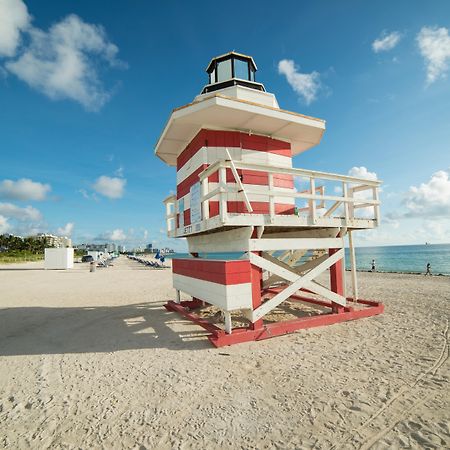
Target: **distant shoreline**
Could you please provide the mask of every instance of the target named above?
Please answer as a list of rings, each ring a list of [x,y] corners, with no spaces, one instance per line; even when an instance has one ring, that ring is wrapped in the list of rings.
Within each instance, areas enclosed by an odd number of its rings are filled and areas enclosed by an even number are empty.
[[[389,271],[377,270],[373,273],[387,274],[391,274],[412,275],[420,275],[425,276],[425,272],[415,272],[395,271]],[[436,273],[435,273],[431,275],[434,277],[440,276],[438,277],[450,277],[450,274]],[[372,273],[372,270],[357,269],[356,272]],[[346,272],[350,272],[352,270],[350,269],[346,269],[345,268]]]

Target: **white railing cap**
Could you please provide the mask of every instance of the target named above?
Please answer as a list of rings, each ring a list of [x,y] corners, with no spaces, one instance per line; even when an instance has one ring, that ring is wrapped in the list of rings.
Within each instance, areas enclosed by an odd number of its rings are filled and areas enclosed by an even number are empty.
[[[310,170],[294,168],[286,168],[274,167],[270,165],[251,163],[247,163],[239,161],[234,161],[236,168],[241,169],[259,170],[261,171],[278,174],[286,174],[296,176],[302,176],[312,178],[318,178],[331,180],[348,182],[356,184],[357,183],[377,187],[383,182],[380,180],[371,180],[363,178],[359,178],[350,176]],[[219,160],[212,164],[199,174],[200,181],[216,171],[221,167],[231,167],[230,161],[225,160]]]

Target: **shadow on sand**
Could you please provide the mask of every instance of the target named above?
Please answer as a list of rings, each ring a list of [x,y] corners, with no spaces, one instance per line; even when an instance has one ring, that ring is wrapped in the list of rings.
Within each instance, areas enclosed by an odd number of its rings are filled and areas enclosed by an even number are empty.
[[[0,309],[0,356],[74,353],[107,352],[139,349],[164,348],[176,350],[198,350],[211,348],[205,332],[197,327],[185,326],[190,323],[181,319],[177,314],[166,311],[162,303],[145,303],[122,306],[55,308],[33,307]],[[174,331],[175,328],[187,331]]]

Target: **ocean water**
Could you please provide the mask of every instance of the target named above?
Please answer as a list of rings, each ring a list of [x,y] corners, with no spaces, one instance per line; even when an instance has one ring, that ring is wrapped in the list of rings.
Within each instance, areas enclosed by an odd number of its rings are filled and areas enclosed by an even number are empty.
[[[356,248],[356,255],[357,269],[367,271],[371,269],[371,264],[374,258],[377,271],[386,272],[425,273],[427,263],[431,263],[431,270],[433,274],[450,275],[450,244],[433,244],[431,245],[410,245],[394,246],[360,247]],[[239,253],[217,253],[206,256],[211,259],[237,259],[243,254]],[[170,258],[183,257],[191,257],[186,253],[165,255]],[[348,249],[346,249],[346,267],[350,268],[349,254]]]
[[[375,259],[376,271],[391,272],[425,273],[427,263],[431,263],[431,270],[433,274],[437,274],[450,275],[450,244],[432,244],[428,245],[414,245],[392,246],[366,247],[361,247],[356,249],[357,270],[370,270],[372,259]],[[348,249],[346,250],[346,265],[349,269],[349,264]]]

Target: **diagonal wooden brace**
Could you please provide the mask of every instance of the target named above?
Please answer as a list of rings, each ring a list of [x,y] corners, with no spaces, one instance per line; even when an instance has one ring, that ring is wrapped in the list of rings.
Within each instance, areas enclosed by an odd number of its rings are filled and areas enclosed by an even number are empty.
[[[315,259],[310,260],[299,266],[293,267],[293,263],[291,265],[289,260],[288,263],[279,260],[279,258],[275,258],[273,262],[278,263],[283,267],[290,269],[294,274],[301,275],[302,273],[312,269],[322,262],[328,258],[328,255],[324,255],[319,257]],[[263,288],[270,287],[274,283],[284,279],[284,278],[277,275],[273,273],[263,284]],[[266,257],[264,251],[263,253],[263,257]]]
[[[297,280],[301,273],[316,267],[321,263],[327,260],[330,257],[326,254],[316,259],[307,262],[301,266],[294,268],[285,263],[280,261],[276,258],[266,252],[262,252],[262,259],[266,259],[268,262],[287,270],[290,274],[284,273],[284,277],[279,271],[279,278],[293,282]],[[342,306],[346,306],[346,299],[342,296],[313,281],[309,281],[304,287],[306,287],[313,292],[322,296],[329,300]]]
[[[226,152],[228,159],[229,157],[230,166],[232,173],[238,186],[239,191],[237,192],[241,192],[244,198],[244,201],[248,212],[252,213],[253,209],[250,202],[242,182],[240,178],[233,160],[229,152],[228,148],[226,148]]]
[[[291,270],[280,266],[278,260],[268,255],[264,258],[254,254],[250,254],[250,260],[251,264],[255,265],[278,275],[293,283],[287,287],[282,291],[256,309],[251,312],[251,321],[254,322],[260,319],[265,315],[276,307],[281,303],[286,300],[298,290],[306,286],[311,290],[325,296],[329,299],[341,305],[345,305],[346,301],[344,297],[334,293],[312,281],[321,273],[343,258],[345,250],[341,248],[303,276],[300,276]],[[272,261],[268,260],[267,256],[271,257]]]

